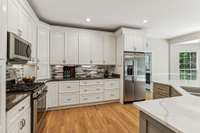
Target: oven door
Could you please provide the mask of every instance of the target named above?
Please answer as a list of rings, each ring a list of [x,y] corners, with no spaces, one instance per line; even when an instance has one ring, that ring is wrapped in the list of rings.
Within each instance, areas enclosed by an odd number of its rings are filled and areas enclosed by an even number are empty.
[[[36,98],[34,99],[33,104],[34,111],[33,114],[33,133],[38,133],[43,126],[45,118],[46,112],[46,97],[47,91],[44,92]]]

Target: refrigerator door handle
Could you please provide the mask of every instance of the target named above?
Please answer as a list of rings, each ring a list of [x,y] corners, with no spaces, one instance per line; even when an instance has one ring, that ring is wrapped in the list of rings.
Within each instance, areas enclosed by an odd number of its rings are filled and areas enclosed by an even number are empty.
[[[132,83],[136,82],[135,81],[135,79],[133,75],[132,77]]]

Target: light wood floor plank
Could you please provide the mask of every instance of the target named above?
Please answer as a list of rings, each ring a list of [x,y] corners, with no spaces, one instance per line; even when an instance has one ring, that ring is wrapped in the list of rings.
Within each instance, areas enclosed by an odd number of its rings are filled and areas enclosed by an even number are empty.
[[[76,108],[57,111],[52,111],[47,113],[45,126],[42,132],[43,133],[138,133],[139,123],[139,111],[132,105],[122,105],[118,103],[117,103],[112,104],[98,105],[95,106]]]

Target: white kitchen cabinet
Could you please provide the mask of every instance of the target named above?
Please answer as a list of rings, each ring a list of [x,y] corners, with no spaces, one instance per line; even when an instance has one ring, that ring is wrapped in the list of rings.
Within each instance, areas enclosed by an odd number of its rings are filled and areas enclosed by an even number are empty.
[[[8,7],[7,11],[8,15],[8,31],[11,32],[12,32],[19,35],[20,34],[19,31],[20,33],[19,28],[19,5],[16,0],[8,0]]]
[[[29,19],[28,28],[28,40],[31,44],[31,61],[28,63],[36,63],[37,61],[37,25],[34,20],[30,17]]]
[[[59,91],[58,93],[59,89],[59,82],[49,82],[46,84],[48,88],[47,96],[47,100],[46,98],[47,102],[47,108],[55,107],[58,106],[58,99],[59,99],[58,95]]]
[[[11,32],[15,33],[16,34],[24,39],[28,41],[28,30],[29,16],[25,9],[20,5],[18,1],[14,0],[8,0],[8,31]]]
[[[51,31],[50,36],[50,64],[54,65],[55,64],[64,64],[66,63],[64,55],[65,55],[65,33],[63,32],[55,31]]]
[[[19,7],[19,13],[20,11],[19,16],[19,32],[20,32],[19,36],[28,41],[29,41],[28,38],[28,29],[29,17],[26,11],[21,7],[20,9]]]
[[[105,82],[105,89],[104,96],[104,100],[112,100],[119,99],[119,95],[120,85],[120,80],[118,79],[106,79]]]
[[[90,50],[91,54],[91,64],[103,64],[103,36],[102,34],[98,32],[94,32],[94,33],[92,32],[90,36],[91,36],[90,38],[91,44],[90,43],[91,50],[90,48],[91,52]]]
[[[79,104],[79,90],[80,92],[79,85],[79,81],[62,81],[60,82],[59,83],[59,105],[61,106],[68,105],[72,105]]]
[[[0,79],[0,89],[1,87],[0,92],[0,131],[3,133],[5,133],[5,128],[6,124],[5,126],[6,120],[5,121],[6,115],[6,106],[5,108],[6,104],[6,97],[5,99],[6,95],[6,91],[5,87],[6,89],[5,82],[6,82],[5,79],[6,75],[5,77],[6,73],[5,75],[6,71],[6,65],[5,61],[0,59],[0,76],[1,74]]]
[[[103,38],[102,34],[98,32],[86,31],[80,31],[79,34],[79,64],[103,64]]]
[[[145,52],[145,37],[143,31],[137,30],[129,30],[128,32],[124,33],[124,51],[140,52]]]
[[[79,52],[78,54],[79,50],[78,52],[79,48],[79,36],[78,31],[68,30],[70,31],[65,32],[65,58],[66,64],[78,64],[78,58]]]
[[[86,32],[82,31],[80,32],[79,33],[79,64],[90,64],[92,63],[91,56],[91,39],[90,39],[91,37],[89,32]]]
[[[113,35],[105,35],[104,38],[104,44],[103,42],[104,46],[104,64],[109,65],[115,65],[116,63],[116,37]]]
[[[44,24],[40,24],[38,28],[38,37],[37,54],[37,79],[48,79],[49,77],[49,29],[48,25]]]
[[[30,97],[27,97],[27,98],[18,104],[10,110],[7,113],[7,133],[31,133],[31,114],[30,101]]]

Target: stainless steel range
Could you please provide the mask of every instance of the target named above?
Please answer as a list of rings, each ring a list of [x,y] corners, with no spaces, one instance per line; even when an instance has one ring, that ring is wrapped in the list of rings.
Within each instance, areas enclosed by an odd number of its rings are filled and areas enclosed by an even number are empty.
[[[33,83],[29,84],[11,84],[7,85],[7,93],[11,93],[16,92],[14,93],[21,92],[30,92],[31,94],[31,107],[32,105],[31,117],[32,133],[37,133],[42,129],[44,122],[45,124],[46,107],[46,102],[47,86],[43,83]]]

